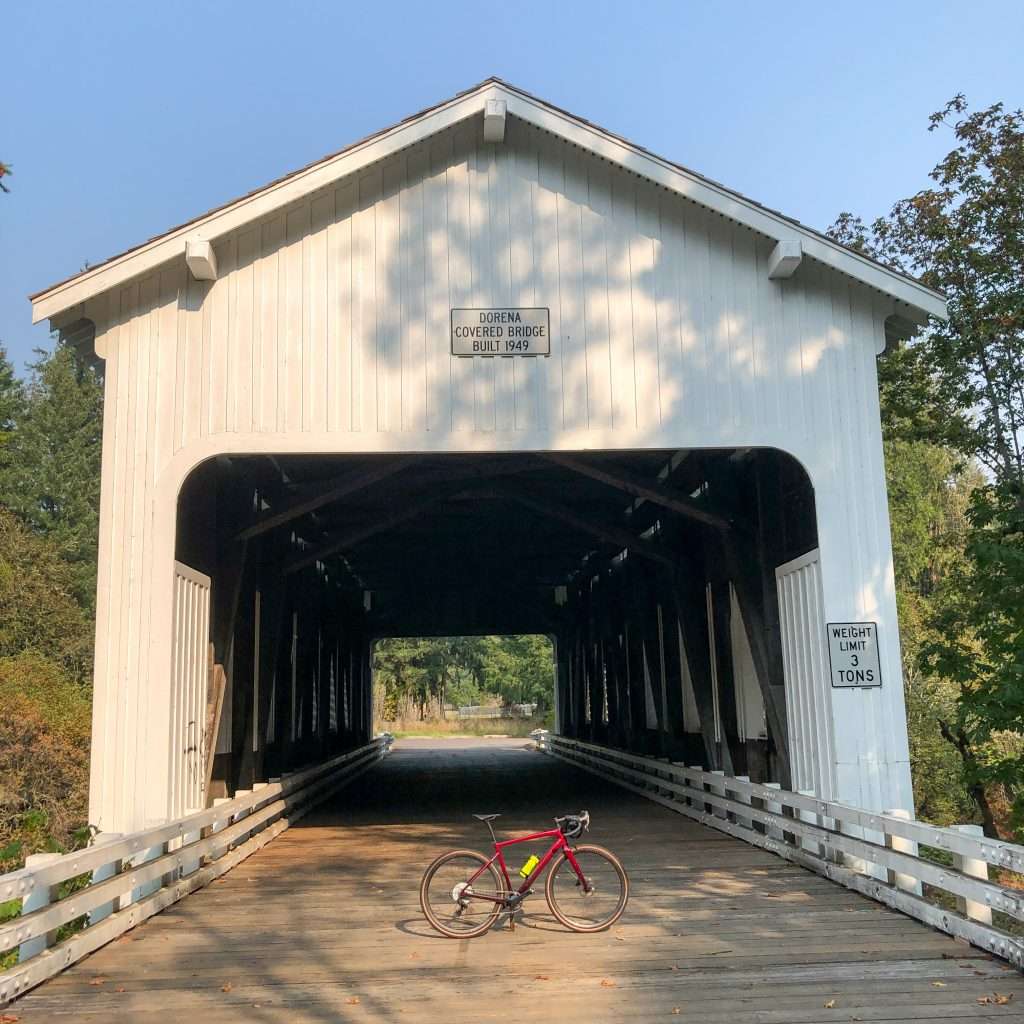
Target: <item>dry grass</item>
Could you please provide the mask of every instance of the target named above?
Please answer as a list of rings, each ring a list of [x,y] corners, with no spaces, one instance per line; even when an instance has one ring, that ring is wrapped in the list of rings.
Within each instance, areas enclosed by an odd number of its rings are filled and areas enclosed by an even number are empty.
[[[528,718],[499,718],[446,720],[436,719],[421,721],[414,718],[405,718],[391,722],[380,720],[374,725],[377,731],[385,730],[400,738],[444,738],[494,736],[527,737],[532,730],[545,727],[544,719],[540,717]]]

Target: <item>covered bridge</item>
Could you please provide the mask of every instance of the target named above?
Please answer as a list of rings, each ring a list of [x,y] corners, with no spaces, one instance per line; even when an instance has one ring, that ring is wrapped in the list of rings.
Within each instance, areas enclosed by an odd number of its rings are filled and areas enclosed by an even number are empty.
[[[33,314],[102,362],[106,384],[90,820],[106,832],[143,828],[370,738],[371,644],[381,636],[543,631],[556,639],[558,733],[765,779],[875,809],[912,806],[876,380],[876,356],[915,324],[945,312],[940,295],[801,224],[494,78],[33,296]],[[208,659],[222,667],[227,689],[216,738],[206,726]]]

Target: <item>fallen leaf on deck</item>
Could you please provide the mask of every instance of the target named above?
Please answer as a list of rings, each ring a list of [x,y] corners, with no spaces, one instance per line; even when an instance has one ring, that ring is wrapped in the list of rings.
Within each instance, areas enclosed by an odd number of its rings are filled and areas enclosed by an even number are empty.
[[[946,987],[946,983],[941,981],[933,981],[932,983],[933,987]]]
[[[675,971],[679,971],[680,969],[678,965],[672,965],[669,970]]]
[[[997,1005],[1007,1005],[1013,998],[1013,993],[1007,994],[1005,995],[997,993],[993,993],[993,1002]]]
[[[680,1015],[681,1011],[680,1007],[673,1007],[671,1013],[674,1015]]]
[[[100,986],[104,984],[107,978],[102,976],[98,976],[90,979],[88,983],[91,986]]]
[[[546,975],[536,975],[534,980],[543,981],[550,980],[550,976]]]
[[[600,983],[601,987],[610,988],[616,986],[616,982],[613,980],[605,978],[606,979],[602,979]]]
[[[836,1002],[835,998],[827,1001],[823,1004],[824,1008],[829,1009],[835,1008]]]
[[[0,1014],[0,1024],[16,1024],[20,1019],[17,1015]]]
[[[346,999],[346,1003],[350,1005],[355,1005],[360,1003],[360,997],[356,996],[351,996]]]
[[[115,988],[115,992],[118,993],[124,993],[126,990],[124,986],[119,986]]]
[[[233,987],[232,983],[228,982],[221,987],[222,992],[228,993],[228,992],[232,991]]]

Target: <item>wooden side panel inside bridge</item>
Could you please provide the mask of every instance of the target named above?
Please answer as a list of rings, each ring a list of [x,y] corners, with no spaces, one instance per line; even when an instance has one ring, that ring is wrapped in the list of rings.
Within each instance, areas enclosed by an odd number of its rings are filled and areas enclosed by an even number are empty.
[[[1024,979],[1003,963],[758,849],[722,835],[535,752],[523,740],[425,741],[399,741],[394,755],[214,885],[188,898],[29,994],[14,1009],[22,1024],[63,1020],[116,1022],[411,1021],[670,1020],[775,1024],[846,1021],[1024,1020]],[[539,892],[514,931],[499,928],[479,939],[458,942],[435,935],[420,915],[416,892],[421,872],[437,852],[454,846],[486,849],[487,834],[470,813],[503,812],[498,831],[513,833],[542,826],[551,816],[587,807],[593,816],[592,839],[618,852],[631,875],[632,899],[621,922],[606,934],[569,934],[551,918]],[[1005,1005],[979,1004],[978,999],[994,992],[1015,997]]]

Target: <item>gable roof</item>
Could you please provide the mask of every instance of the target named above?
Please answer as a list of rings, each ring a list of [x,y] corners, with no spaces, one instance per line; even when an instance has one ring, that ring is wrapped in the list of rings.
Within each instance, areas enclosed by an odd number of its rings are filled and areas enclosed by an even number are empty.
[[[482,114],[488,100],[504,101],[508,115],[514,116],[776,241],[799,241],[804,254],[901,302],[909,319],[924,322],[929,314],[945,318],[946,304],[943,296],[911,277],[875,261],[786,216],[494,77],[490,79],[325,157],[30,296],[34,323],[60,314],[90,298],[184,255],[186,241],[213,241],[238,228],[471,117]]]

